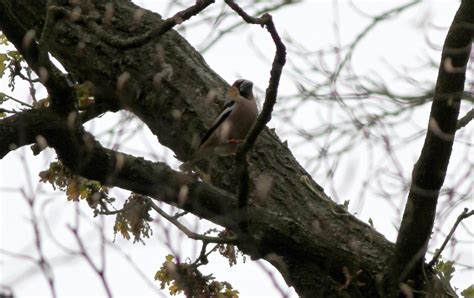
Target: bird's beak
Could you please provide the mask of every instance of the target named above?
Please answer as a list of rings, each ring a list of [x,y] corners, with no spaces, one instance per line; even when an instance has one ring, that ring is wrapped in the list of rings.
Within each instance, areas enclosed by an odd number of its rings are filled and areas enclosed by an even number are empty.
[[[249,81],[246,80],[241,83],[239,90],[241,94],[252,94],[252,90],[253,84],[251,81]]]

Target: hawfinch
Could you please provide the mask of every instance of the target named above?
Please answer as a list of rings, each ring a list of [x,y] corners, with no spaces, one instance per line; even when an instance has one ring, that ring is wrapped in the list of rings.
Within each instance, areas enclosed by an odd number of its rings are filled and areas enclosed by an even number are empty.
[[[197,162],[213,154],[218,155],[230,155],[236,152],[238,144],[243,142],[246,138],[247,134],[254,124],[257,118],[258,112],[256,102],[252,91],[253,83],[250,81],[241,79],[234,82],[227,92],[225,99],[227,103],[219,115],[215,120],[213,124],[203,137],[197,150],[192,159],[182,164],[179,168],[184,171],[190,171],[193,165]]]

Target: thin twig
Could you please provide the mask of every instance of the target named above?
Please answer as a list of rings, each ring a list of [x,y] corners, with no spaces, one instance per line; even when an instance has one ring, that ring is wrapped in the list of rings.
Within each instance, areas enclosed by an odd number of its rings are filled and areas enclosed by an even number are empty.
[[[154,39],[159,37],[170,30],[177,25],[182,23],[201,12],[210,5],[216,1],[214,0],[197,0],[196,4],[181,11],[180,11],[173,16],[165,20],[160,25],[141,35],[129,38],[121,38],[112,35],[104,31],[101,26],[94,21],[90,21],[86,23],[98,34],[102,41],[115,48],[122,49],[130,49],[142,46]]]
[[[271,15],[267,14],[267,13],[261,16],[263,17],[253,17],[249,15],[236,3],[232,0],[225,0],[226,4],[230,7],[248,23],[252,24],[256,24],[263,25],[261,26],[267,25],[268,20],[271,19]]]
[[[222,38],[228,33],[232,32],[239,27],[247,22],[237,22],[223,29],[219,29],[217,35],[210,40],[206,37],[206,43],[204,46],[200,45],[197,47],[200,48],[199,52],[203,53],[208,50]],[[264,7],[255,12],[255,15],[259,15],[270,12],[275,11],[285,6],[290,5],[296,4],[300,2],[300,0],[292,1],[284,0],[279,3],[271,3],[271,6]],[[215,31],[213,30],[207,35],[210,35]],[[218,29],[214,25],[212,29]]]
[[[350,59],[355,48],[363,38],[365,36],[376,26],[379,22],[388,20],[394,15],[404,11],[405,9],[422,2],[419,0],[415,0],[415,1],[407,3],[389,10],[377,16],[373,17],[372,22],[361,32],[358,35],[350,46],[344,58],[338,66],[331,79],[335,81],[339,75],[341,71],[345,65]]]
[[[29,108],[33,108],[33,106],[24,102],[13,97],[4,93],[1,93],[1,95],[20,104]]]
[[[177,213],[171,217],[174,219],[178,219],[178,218],[183,216],[189,213],[188,211],[185,211]]]
[[[34,104],[36,104],[38,101],[36,97],[36,89],[34,83],[40,83],[39,78],[35,79],[32,78],[32,71],[30,67],[27,67],[26,70],[27,74],[27,78],[26,81],[28,82],[29,86],[30,95],[32,99]],[[23,76],[20,71],[19,73],[21,78]]]
[[[57,297],[54,276],[51,265],[45,256],[43,243],[39,227],[39,223],[38,218],[35,211],[35,196],[28,196],[25,190],[21,188],[21,192],[27,203],[29,205],[31,218],[30,220],[34,235],[34,241],[37,253],[38,253],[39,259],[37,260],[37,264],[40,268],[47,282],[51,292],[52,297]],[[25,168],[25,172],[29,172],[28,166],[23,158],[22,159]],[[34,194],[33,190],[32,185],[30,185],[30,192]]]
[[[21,72],[22,68],[20,64],[20,62],[15,60],[13,63],[13,71],[12,76],[18,76],[22,79],[29,82],[30,83],[38,83],[40,82],[39,78],[34,79],[32,78],[31,77],[31,70],[28,72],[27,70],[27,76],[23,75]]]
[[[428,266],[432,267],[437,261],[441,255],[446,246],[453,235],[457,227],[461,222],[463,220],[473,215],[474,215],[474,210],[468,211],[468,208],[465,208],[461,214],[457,217],[456,221],[440,248],[437,250],[432,259],[429,263]]]
[[[120,246],[115,243],[111,241],[106,239],[108,245],[112,248],[119,254],[127,261],[129,265],[136,273],[142,280],[143,282],[147,284],[149,288],[153,290],[158,295],[162,295],[160,296],[164,297],[163,292],[158,288],[157,288],[156,284],[152,282],[147,274],[143,270],[137,263],[133,261],[132,257],[125,252],[124,252]]]
[[[202,266],[200,265],[205,265],[208,263],[208,259],[209,255],[218,249],[220,245],[218,244],[216,244],[211,250],[207,251],[206,250],[202,251],[199,257],[193,264],[194,265],[197,267]]]
[[[0,113],[17,113],[17,112],[13,110],[3,109],[5,108],[0,108]]]
[[[263,130],[271,118],[272,111],[277,99],[278,88],[283,68],[286,62],[286,48],[281,39],[277,31],[270,14],[266,13],[262,17],[258,18],[250,16],[237,4],[231,0],[224,0],[228,5],[248,23],[261,25],[266,27],[272,38],[276,46],[276,50],[270,73],[270,77],[269,84],[266,90],[266,95],[262,110],[255,124],[247,136],[245,141],[238,150],[236,157],[236,162],[238,166],[238,173],[241,183],[239,189],[239,208],[241,216],[240,225],[241,232],[247,233],[248,229],[248,207],[249,185],[249,178],[247,158],[247,154],[251,149],[255,143],[258,136]]]
[[[76,242],[80,249],[79,254],[83,256],[86,261],[92,269],[99,277],[100,281],[101,281],[107,296],[109,297],[113,297],[110,287],[106,279],[105,274],[105,260],[101,260],[102,267],[100,268],[94,263],[91,257],[87,251],[83,242],[79,234],[79,210],[76,206],[76,222],[75,226],[68,226],[73,235],[76,240]],[[102,240],[101,247],[101,258],[105,258],[105,249],[103,246],[104,237],[100,239]]]
[[[33,257],[29,255],[9,251],[2,248],[0,248],[0,254],[1,254],[14,258],[22,259],[30,261],[36,264],[39,262],[38,260]]]
[[[219,247],[219,244],[217,244],[209,251],[207,251],[207,246],[209,243],[205,241],[203,241],[203,244],[199,255],[196,260],[191,264],[196,267],[196,268],[202,265],[204,265],[208,264],[208,256],[213,252]]]
[[[179,222],[177,218],[168,214],[163,210],[149,198],[142,196],[147,202],[156,212],[167,220],[175,226],[187,236],[191,239],[196,240],[200,240],[208,243],[231,244],[235,244],[238,238],[236,237],[223,238],[219,237],[212,237],[199,234],[191,231],[186,226]]]
[[[461,128],[465,127],[468,123],[474,119],[474,109],[471,109],[470,111],[466,113],[463,117],[459,118],[457,123],[456,128],[458,130]]]
[[[127,206],[127,207],[116,210],[111,210],[113,211],[107,210],[101,211],[97,211],[97,214],[106,215],[114,215],[120,213],[129,209],[133,207],[133,205],[132,205]]]

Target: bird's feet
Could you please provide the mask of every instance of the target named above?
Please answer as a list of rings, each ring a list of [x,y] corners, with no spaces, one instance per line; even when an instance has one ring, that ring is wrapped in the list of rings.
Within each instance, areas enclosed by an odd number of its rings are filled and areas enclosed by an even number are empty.
[[[228,142],[228,144],[240,144],[244,142],[244,140],[240,139],[229,139]]]

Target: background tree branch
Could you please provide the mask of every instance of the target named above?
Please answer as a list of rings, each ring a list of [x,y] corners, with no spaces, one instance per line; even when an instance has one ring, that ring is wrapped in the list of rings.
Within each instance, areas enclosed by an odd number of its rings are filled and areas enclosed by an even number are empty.
[[[411,186],[397,239],[394,257],[388,269],[389,279],[392,283],[391,295],[398,296],[398,283],[411,279],[420,284],[426,282],[421,279],[424,259],[434,223],[439,192],[444,182],[451,154],[458,118],[461,97],[463,93],[467,63],[469,59],[474,32],[474,1],[462,1],[461,5],[448,32],[443,49],[437,82],[424,145],[420,156],[413,169]]]

